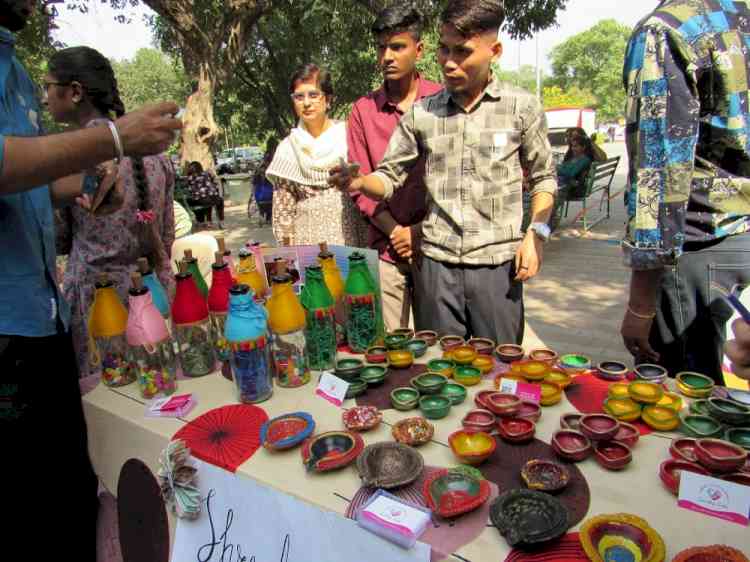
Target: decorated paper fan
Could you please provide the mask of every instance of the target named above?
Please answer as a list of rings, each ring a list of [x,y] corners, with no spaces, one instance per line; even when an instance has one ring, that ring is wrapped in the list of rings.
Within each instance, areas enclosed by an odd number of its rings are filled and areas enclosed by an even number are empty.
[[[173,440],[181,439],[191,451],[193,456],[232,472],[253,455],[261,445],[260,428],[268,419],[266,412],[257,406],[242,404],[225,406],[211,410],[187,424],[173,436]]]

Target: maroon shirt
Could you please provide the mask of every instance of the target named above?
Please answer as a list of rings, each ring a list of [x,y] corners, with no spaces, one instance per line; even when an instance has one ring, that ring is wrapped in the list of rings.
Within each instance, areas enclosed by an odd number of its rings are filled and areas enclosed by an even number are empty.
[[[360,173],[366,175],[374,171],[385,153],[391,136],[403,114],[396,105],[388,101],[384,86],[355,101],[349,118],[347,129],[348,156],[350,162],[360,163]],[[387,209],[399,225],[408,226],[420,223],[426,215],[427,209],[426,197],[427,193],[424,181],[424,157],[420,159],[409,174],[403,187],[395,191],[390,201],[376,201],[369,197],[360,193],[354,193],[352,197],[360,210],[370,221],[369,238],[370,247],[377,250],[381,259],[391,262],[402,261],[390,244],[389,237],[373,224],[372,217]],[[424,97],[432,95],[442,90],[442,85],[418,77],[417,96],[415,103]]]

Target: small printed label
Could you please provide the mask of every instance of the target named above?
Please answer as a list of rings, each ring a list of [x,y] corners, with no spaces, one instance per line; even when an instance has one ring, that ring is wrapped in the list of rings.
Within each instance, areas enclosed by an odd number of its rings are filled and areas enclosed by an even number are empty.
[[[349,387],[349,383],[335,376],[330,371],[324,371],[321,375],[318,386],[316,390],[316,394],[338,407],[342,405]]]
[[[541,388],[539,385],[522,382],[512,379],[502,378],[499,387],[500,392],[512,394],[517,396],[523,400],[539,403],[541,396]]]
[[[750,523],[750,487],[727,481],[683,470],[680,475],[680,484],[678,502],[680,507],[745,526]]]

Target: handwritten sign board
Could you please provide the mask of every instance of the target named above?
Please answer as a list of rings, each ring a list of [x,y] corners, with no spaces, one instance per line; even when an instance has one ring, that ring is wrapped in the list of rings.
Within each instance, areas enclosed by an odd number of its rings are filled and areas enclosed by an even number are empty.
[[[204,497],[203,511],[197,521],[178,519],[171,562],[308,562],[312,561],[349,562],[356,560],[386,560],[390,562],[428,562],[430,558],[430,546],[419,542],[411,549],[403,549],[359,527],[356,522],[333,512],[329,512],[263,485],[247,477],[229,473],[213,465],[197,462],[199,469],[199,484]]]

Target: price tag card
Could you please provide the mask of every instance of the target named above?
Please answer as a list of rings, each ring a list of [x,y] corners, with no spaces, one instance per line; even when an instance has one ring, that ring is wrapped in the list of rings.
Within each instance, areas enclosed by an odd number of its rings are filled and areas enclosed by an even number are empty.
[[[683,470],[680,475],[680,484],[678,502],[680,507],[746,526],[750,523],[750,487],[727,481]]]
[[[169,397],[155,399],[147,406],[146,415],[152,417],[181,417],[190,411],[195,406],[196,402],[191,393]]]
[[[335,376],[330,371],[324,371],[321,375],[318,386],[315,393],[338,407],[342,405],[349,386],[349,383]]]
[[[501,378],[499,392],[513,394],[525,401],[530,401],[535,403],[539,403],[541,395],[541,388],[539,385],[522,382],[513,379]]]

